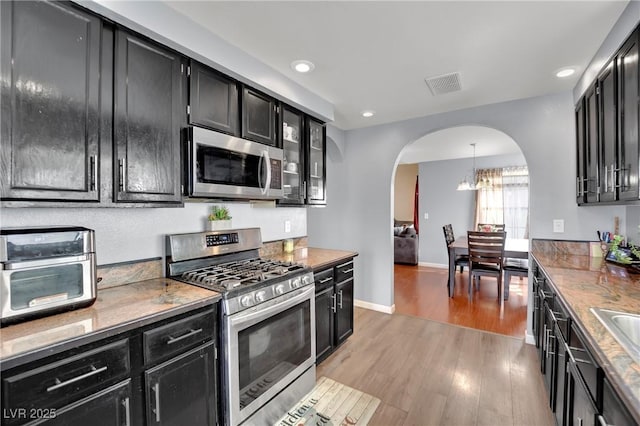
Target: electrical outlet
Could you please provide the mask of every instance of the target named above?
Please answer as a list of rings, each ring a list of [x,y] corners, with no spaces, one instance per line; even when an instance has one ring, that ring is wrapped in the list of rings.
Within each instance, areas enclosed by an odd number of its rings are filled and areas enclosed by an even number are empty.
[[[285,220],[284,225],[284,229],[285,233],[290,233],[291,231],[291,222],[289,220]]]
[[[554,219],[553,222],[553,232],[556,233],[564,233],[564,220],[562,219]]]
[[[424,219],[428,220],[429,216],[429,214],[428,213],[424,213]]]

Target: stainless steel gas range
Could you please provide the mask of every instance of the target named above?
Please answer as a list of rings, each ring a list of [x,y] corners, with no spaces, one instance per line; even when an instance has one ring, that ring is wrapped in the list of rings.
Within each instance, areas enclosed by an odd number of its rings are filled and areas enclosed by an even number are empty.
[[[303,265],[260,258],[258,251],[262,244],[259,228],[242,229],[171,235],[167,237],[167,275],[174,279],[218,291],[223,294],[222,310],[222,385],[223,413],[226,425],[252,424],[259,425],[271,425],[313,388],[315,381],[315,313],[313,272]]]

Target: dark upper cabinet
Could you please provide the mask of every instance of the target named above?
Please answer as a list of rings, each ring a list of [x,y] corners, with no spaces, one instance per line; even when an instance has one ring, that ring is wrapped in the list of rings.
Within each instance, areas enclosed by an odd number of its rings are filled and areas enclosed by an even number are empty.
[[[304,204],[305,200],[304,192],[305,190],[305,172],[306,163],[304,122],[305,118],[304,114],[286,105],[281,105],[281,111],[282,147],[284,151],[284,167],[283,174],[284,198],[278,201],[281,204],[292,204],[299,205]]]
[[[639,50],[640,40],[640,29],[637,29],[621,48],[617,57],[618,87],[619,124],[618,157],[618,171],[619,200],[636,200],[640,199],[639,186],[639,174],[640,154],[639,150],[640,96]]]
[[[183,60],[180,55],[119,28],[115,36],[114,85],[114,201],[181,203],[180,158],[180,129],[186,118],[186,108],[182,110],[183,102]]]
[[[278,146],[276,126],[277,120],[277,105],[276,100],[247,86],[243,86],[242,91],[242,129],[241,133],[242,137],[257,142],[274,146]]]
[[[576,200],[578,204],[583,204],[586,200],[586,155],[587,149],[586,142],[585,115],[584,98],[581,98],[576,107],[575,113],[576,133],[576,162],[577,166],[576,171]]]
[[[4,200],[98,201],[100,184],[98,171],[99,147],[101,20],[66,3],[29,2],[25,1],[12,2],[4,1],[0,5],[2,9],[1,74],[2,81],[1,162],[0,196]]]
[[[599,201],[599,181],[598,177],[599,167],[598,138],[599,140],[598,107],[596,87],[595,84],[585,95],[585,113],[586,123],[585,128],[586,132],[585,137],[586,142],[585,145],[586,150],[585,157],[586,179],[585,183],[586,195],[586,199],[589,203]]]
[[[605,68],[598,77],[597,82],[597,91],[599,118],[599,138],[598,143],[600,151],[599,171],[600,181],[600,201],[605,202],[616,201],[616,158],[617,136],[617,106],[616,83],[615,62],[611,61]]]
[[[189,101],[190,109],[189,122],[194,125],[219,131],[240,137],[239,116],[239,100],[238,83],[234,80],[198,62],[191,60],[189,81],[190,85],[190,97]]]
[[[306,204],[321,205],[326,204],[326,129],[325,124],[307,116],[306,123],[306,129],[307,139],[306,150],[307,154],[306,195]]]

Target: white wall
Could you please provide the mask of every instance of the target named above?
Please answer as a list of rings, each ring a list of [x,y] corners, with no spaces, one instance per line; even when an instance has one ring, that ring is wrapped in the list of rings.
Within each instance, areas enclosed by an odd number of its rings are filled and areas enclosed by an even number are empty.
[[[0,213],[0,227],[13,227],[64,225],[84,226],[96,230],[96,254],[99,265],[165,256],[165,236],[169,234],[206,231],[206,218],[213,204],[207,203],[187,203],[184,208],[4,208]],[[224,203],[230,210],[233,228],[260,227],[263,241],[269,241],[306,235],[306,210],[302,208],[283,208],[265,207],[259,204],[239,203]],[[284,233],[284,220],[291,220],[291,233]]]
[[[433,131],[460,125],[484,125],[506,133],[519,145],[526,159],[530,174],[530,237],[545,238],[593,240],[596,229],[612,227],[613,216],[619,216],[624,230],[625,206],[578,207],[575,200],[575,142],[572,93],[568,92],[501,103],[445,113],[379,126],[345,132],[345,152],[339,163],[329,162],[330,178],[328,185],[331,207],[309,213],[309,239],[357,251],[361,254],[356,266],[355,297],[366,302],[392,307],[393,301],[392,193],[392,178],[400,151],[408,144]],[[565,219],[565,233],[552,233],[552,219]],[[335,200],[333,194],[339,194]]]
[[[472,179],[471,172],[473,165],[473,158],[451,160],[424,162],[419,165],[419,176],[420,192],[419,209],[420,213],[419,262],[444,266],[448,266],[448,256],[442,228],[445,224],[452,224],[456,236],[465,235],[466,231],[473,228],[476,191],[456,191],[457,184],[467,175]],[[527,165],[524,158],[521,154],[511,155],[489,156],[476,158],[476,169]],[[429,219],[424,219],[425,212],[429,214]]]

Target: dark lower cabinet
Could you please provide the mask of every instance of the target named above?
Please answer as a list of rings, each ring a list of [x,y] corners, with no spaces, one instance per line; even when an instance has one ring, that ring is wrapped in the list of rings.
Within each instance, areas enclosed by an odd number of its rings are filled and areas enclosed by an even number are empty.
[[[52,348],[42,348],[42,358],[23,362],[14,359],[11,369],[1,371],[1,413],[0,422],[1,426],[14,426],[44,422],[54,425],[75,426],[96,425],[100,426],[163,425],[214,425],[218,424],[218,378],[216,305],[139,327],[135,327],[105,339],[86,343],[81,339],[74,343],[74,348],[59,352]]]
[[[568,357],[566,342],[558,325],[556,325],[555,332],[556,339],[555,342],[556,361],[555,388],[554,397],[552,403],[557,425],[563,425],[566,417],[566,401],[567,403],[566,388],[568,371],[567,367]]]
[[[100,131],[101,20],[66,2],[1,1],[1,13],[1,128],[0,161],[2,168],[0,183],[0,196],[3,200],[41,200],[98,202],[100,184],[98,172]]]
[[[182,110],[184,61],[180,55],[122,29],[118,29],[115,34],[114,71],[114,140],[115,201],[140,202],[181,202],[180,151],[180,129],[186,120],[186,109]]]
[[[619,398],[606,377],[603,380],[603,391],[601,416],[598,421],[602,424],[620,426],[633,426],[637,425],[633,418]]]
[[[216,418],[215,365],[215,344],[211,342],[204,346],[183,354],[145,372],[146,408],[146,425],[181,426],[185,425],[196,426],[202,426],[215,425]]]
[[[595,426],[597,410],[590,396],[586,386],[582,379],[574,360],[570,360],[568,367],[568,384],[567,389],[568,399],[566,424],[574,426]]]
[[[84,426],[88,425],[97,426],[129,426],[133,425],[131,415],[131,403],[132,398],[131,381],[127,380],[123,382],[71,405],[55,411],[55,415],[48,419],[46,425],[75,426]]]
[[[353,264],[353,257],[347,261],[330,266],[314,272],[314,278],[316,289],[316,363],[319,363],[327,357],[353,333],[354,295]]]

